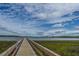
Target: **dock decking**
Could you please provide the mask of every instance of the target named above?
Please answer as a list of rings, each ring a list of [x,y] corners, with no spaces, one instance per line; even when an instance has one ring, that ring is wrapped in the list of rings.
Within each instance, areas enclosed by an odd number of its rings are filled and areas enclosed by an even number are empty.
[[[19,56],[27,56],[25,55],[30,56],[35,56],[36,55],[29,43],[26,39],[25,37],[16,55]]]

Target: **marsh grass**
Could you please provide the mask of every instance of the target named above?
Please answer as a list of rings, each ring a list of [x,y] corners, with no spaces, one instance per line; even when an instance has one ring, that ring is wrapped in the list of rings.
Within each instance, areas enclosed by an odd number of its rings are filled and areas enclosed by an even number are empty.
[[[55,52],[63,56],[75,56],[79,55],[79,41],[77,40],[70,41],[72,40],[68,41],[70,40],[66,41],[67,40],[63,41],[65,40],[53,40],[51,41],[35,41],[38,43],[42,45]]]
[[[14,44],[17,42],[15,41],[0,41],[0,53],[4,52],[6,50]]]

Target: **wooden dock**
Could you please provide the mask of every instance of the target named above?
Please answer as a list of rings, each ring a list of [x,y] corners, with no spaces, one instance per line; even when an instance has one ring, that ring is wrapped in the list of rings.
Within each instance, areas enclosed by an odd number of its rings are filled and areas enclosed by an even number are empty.
[[[52,51],[47,48],[33,41],[33,40],[28,40],[27,38],[24,38],[24,39],[18,41],[18,42],[9,48],[9,49],[8,49],[1,54],[0,54],[1,56],[35,56],[39,54],[40,56],[61,56],[53,51]],[[39,52],[39,51],[41,51]],[[42,52],[40,53],[40,52]],[[42,54],[41,53],[42,53]]]
[[[26,39],[25,37],[16,55],[19,56],[35,56],[36,55],[34,51],[27,40]]]

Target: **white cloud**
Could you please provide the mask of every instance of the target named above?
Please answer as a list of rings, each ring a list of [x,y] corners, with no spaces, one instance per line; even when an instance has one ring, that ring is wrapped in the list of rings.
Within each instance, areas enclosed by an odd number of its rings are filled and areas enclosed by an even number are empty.
[[[51,27],[64,27],[62,23],[56,23],[58,24],[55,24]]]
[[[40,31],[41,33],[42,31],[43,35],[63,35],[71,33],[75,33],[79,32],[78,30],[70,30],[72,31],[65,29],[64,30],[64,25],[61,23],[68,24],[65,22],[72,21],[73,18],[75,18],[79,17],[79,16],[76,16],[72,15],[72,12],[77,11],[79,10],[79,4],[60,4],[56,3],[58,4],[30,4],[26,5],[28,4],[23,4],[25,8],[26,12],[25,12],[27,15],[27,12],[31,14],[31,16],[32,21],[27,21],[27,17],[26,16],[26,21],[19,23],[21,22],[13,22],[15,18],[11,21],[10,18],[6,17],[4,17],[0,15],[1,19],[0,20],[0,26],[7,28],[7,29],[12,31],[17,32],[23,35],[27,34],[30,35],[38,35]],[[53,27],[51,28],[46,32],[41,28],[36,26],[38,25],[42,24],[40,23],[42,22],[38,23],[37,20],[47,20],[48,22],[47,23],[51,24],[55,24],[51,26]],[[60,17],[67,14],[71,14],[70,15],[69,17]],[[32,17],[36,17],[39,19],[32,19]],[[16,9],[14,5],[13,9],[14,7],[16,10],[16,11],[20,9]],[[56,28],[54,27],[59,27],[57,28]],[[30,19],[30,16],[28,16],[29,17]],[[8,20],[3,20],[6,19]],[[62,28],[58,28],[60,27]]]
[[[56,29],[52,28],[52,29],[47,31],[46,33],[45,31],[43,35],[49,36],[49,35],[53,36],[51,35],[60,35],[66,31],[66,29],[62,28],[58,28]]]
[[[6,28],[8,30],[18,33],[20,35],[37,35],[38,32],[42,32],[42,30],[41,29],[36,27],[36,22],[34,20],[31,24],[31,22],[27,22],[26,24],[23,24],[11,21],[11,19],[6,17],[0,16],[1,17],[0,22],[0,27]],[[6,20],[5,21],[5,19],[6,19]]]
[[[72,21],[72,19],[78,17],[78,16],[71,16],[71,17],[62,18],[61,16],[65,15],[69,13],[69,14],[72,14],[72,12],[79,10],[79,4],[66,4],[64,3],[64,4],[57,3],[57,4],[31,4],[31,11],[33,13],[33,17],[39,17],[40,21],[42,19],[42,20],[48,20],[50,23],[61,23],[62,22]],[[38,11],[37,12],[34,12],[34,10],[38,9]],[[36,8],[32,8],[32,6],[35,6]],[[29,5],[29,8],[26,9],[29,10],[30,7],[30,5]],[[39,10],[43,10],[44,9],[44,11],[43,12]],[[42,7],[43,9],[40,9]],[[39,11],[39,12],[38,12]],[[38,19],[37,20],[38,20]]]
[[[75,29],[79,30],[79,26],[75,26]]]

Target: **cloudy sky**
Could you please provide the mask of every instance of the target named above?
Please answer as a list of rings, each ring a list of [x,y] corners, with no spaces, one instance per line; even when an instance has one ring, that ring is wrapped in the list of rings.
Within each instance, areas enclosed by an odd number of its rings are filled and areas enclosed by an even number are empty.
[[[4,3],[0,4],[0,35],[19,35],[34,36],[54,36],[69,35],[79,35],[79,4],[75,3],[77,4],[73,3],[75,4],[61,3],[49,3],[45,4],[41,3],[33,4],[35,3],[31,4],[33,3],[23,3],[11,4],[13,3],[9,4],[7,3],[6,5],[5,3],[3,4]]]

